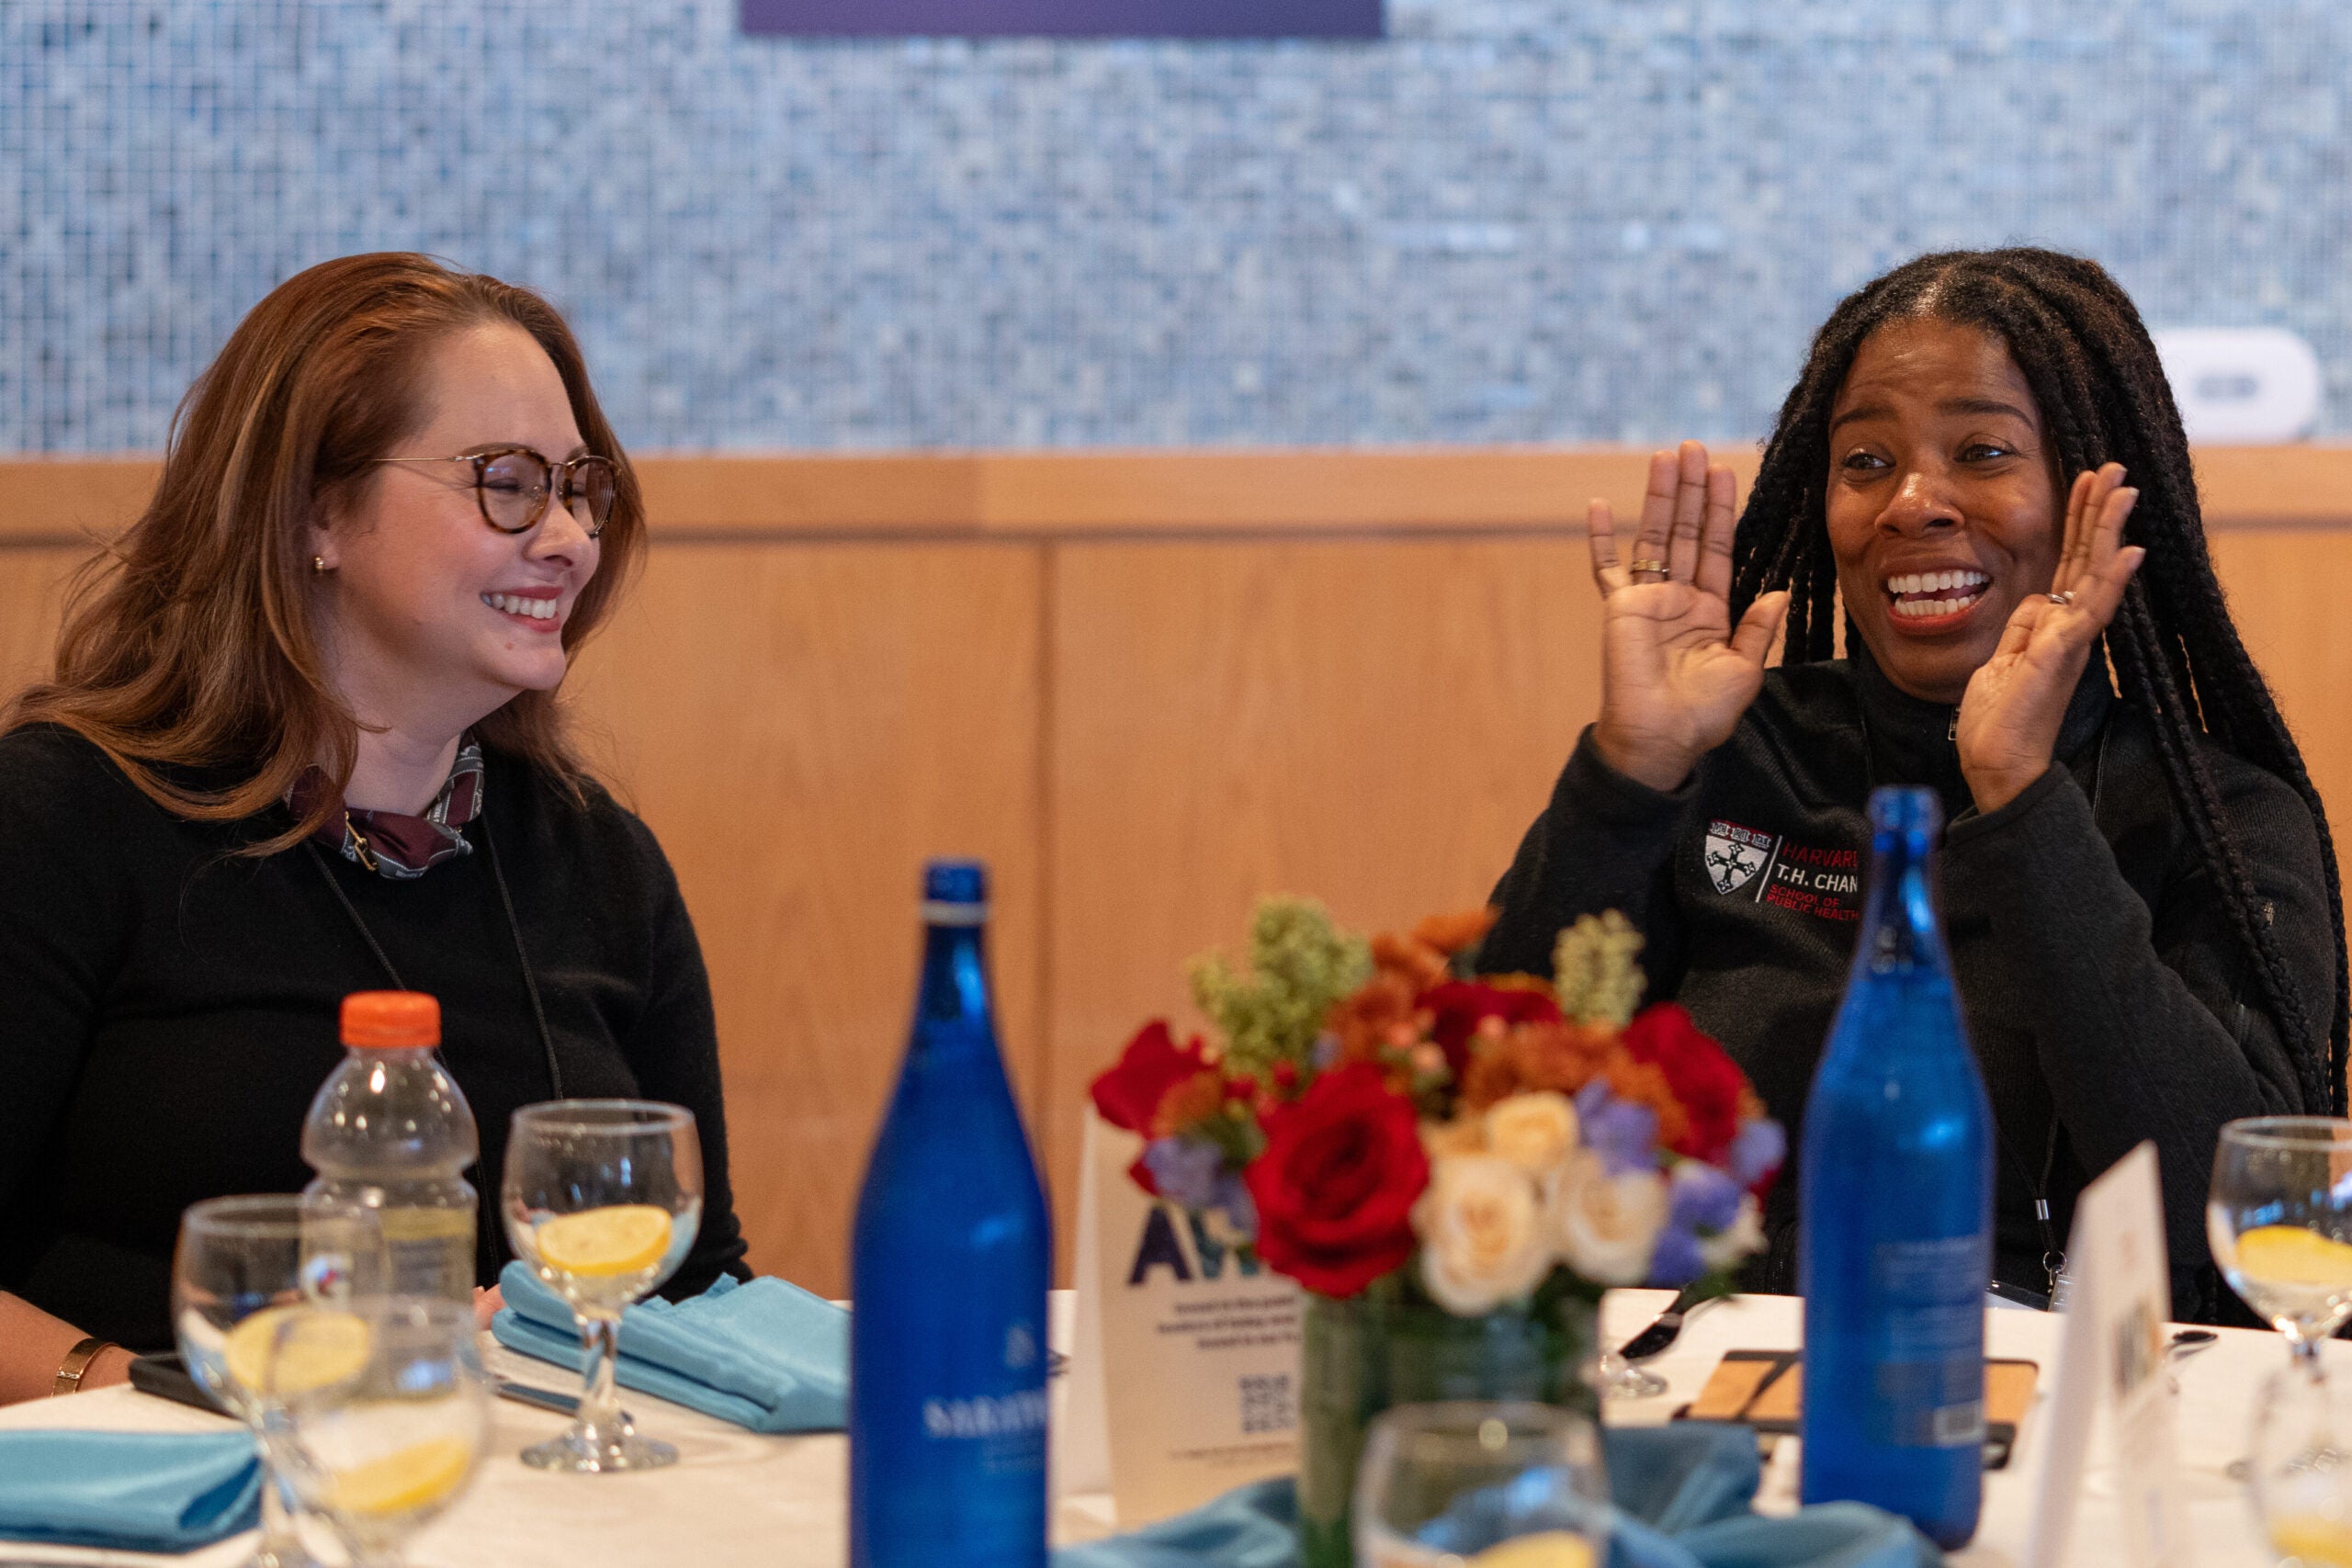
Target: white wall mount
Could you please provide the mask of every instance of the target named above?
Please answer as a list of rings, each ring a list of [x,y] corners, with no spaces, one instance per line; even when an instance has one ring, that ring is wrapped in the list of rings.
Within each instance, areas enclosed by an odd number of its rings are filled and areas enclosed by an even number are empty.
[[[2320,364],[2311,345],[2295,333],[2277,327],[2179,328],[2152,333],[2192,444],[2256,445],[2291,442],[2307,435],[2318,421],[2324,391]]]

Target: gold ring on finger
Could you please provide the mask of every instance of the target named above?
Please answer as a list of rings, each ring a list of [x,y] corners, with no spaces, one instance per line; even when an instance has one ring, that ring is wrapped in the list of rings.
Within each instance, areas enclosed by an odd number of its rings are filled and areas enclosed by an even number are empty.
[[[1668,570],[1668,563],[1663,560],[1649,558],[1642,558],[1632,561],[1629,566],[1629,570],[1633,572],[1654,572],[1664,576]]]

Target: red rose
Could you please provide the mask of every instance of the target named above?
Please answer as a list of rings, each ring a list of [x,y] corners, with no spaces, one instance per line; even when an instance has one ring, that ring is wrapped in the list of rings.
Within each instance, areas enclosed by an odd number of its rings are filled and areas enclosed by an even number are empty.
[[[1117,1063],[1093,1079],[1091,1093],[1096,1110],[1110,1125],[1149,1137],[1153,1134],[1152,1121],[1169,1089],[1209,1068],[1199,1037],[1178,1048],[1165,1021],[1153,1021],[1130,1040]]]
[[[1321,1075],[1298,1100],[1264,1114],[1265,1148],[1244,1175],[1259,1215],[1258,1250],[1268,1265],[1320,1294],[1344,1299],[1408,1260],[1417,1245],[1409,1223],[1410,1210],[1427,1184],[1429,1168],[1411,1100],[1389,1089],[1378,1066],[1355,1063]]]
[[[1716,1165],[1722,1165],[1739,1129],[1741,1108],[1748,1088],[1745,1076],[1716,1042],[1702,1033],[1680,1005],[1666,1001],[1645,1009],[1629,1022],[1619,1038],[1634,1061],[1657,1066],[1688,1118],[1687,1131],[1670,1145],[1675,1153]]]
[[[1431,1039],[1442,1048],[1456,1082],[1460,1082],[1467,1061],[1469,1039],[1487,1018],[1499,1018],[1506,1026],[1525,1022],[1558,1022],[1562,1016],[1555,999],[1547,991],[1471,981],[1449,981],[1430,988],[1419,997],[1417,1004],[1431,1013]]]

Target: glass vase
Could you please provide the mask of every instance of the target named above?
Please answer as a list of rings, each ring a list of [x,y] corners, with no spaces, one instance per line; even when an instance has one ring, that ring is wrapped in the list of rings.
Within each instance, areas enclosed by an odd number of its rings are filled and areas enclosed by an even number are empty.
[[[1393,1405],[1444,1400],[1529,1400],[1566,1406],[1599,1421],[1599,1398],[1583,1372],[1596,1343],[1596,1308],[1582,1297],[1543,1291],[1529,1303],[1475,1317],[1458,1317],[1409,1292],[1392,1275],[1349,1300],[1308,1294],[1303,1318],[1300,1472],[1297,1489],[1297,1522],[1302,1568],[1353,1568],[1350,1506],[1366,1429],[1374,1417]]]

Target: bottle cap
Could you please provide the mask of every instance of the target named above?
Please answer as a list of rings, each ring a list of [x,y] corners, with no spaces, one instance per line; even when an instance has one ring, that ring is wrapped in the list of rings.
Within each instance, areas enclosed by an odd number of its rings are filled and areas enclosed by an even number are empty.
[[[926,863],[923,880],[922,918],[929,923],[977,925],[984,921],[987,912],[987,871],[984,863],[975,860],[934,859]]]
[[[413,991],[371,991],[348,994],[342,1002],[340,1019],[342,1043],[348,1047],[383,1049],[438,1046],[441,1035],[439,1005],[433,996]]]

